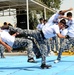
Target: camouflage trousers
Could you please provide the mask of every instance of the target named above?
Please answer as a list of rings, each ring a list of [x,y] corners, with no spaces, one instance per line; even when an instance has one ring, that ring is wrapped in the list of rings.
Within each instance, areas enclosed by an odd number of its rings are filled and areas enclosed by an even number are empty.
[[[13,47],[14,49],[17,48],[23,47],[27,49],[28,55],[28,59],[33,58],[34,57],[32,52],[33,48],[33,44],[31,40],[27,39],[19,38],[15,38],[15,43],[14,41]]]
[[[46,58],[48,50],[47,46],[47,42],[48,40],[43,38],[41,32],[37,30],[30,30],[24,29],[24,30],[20,28],[17,28],[9,27],[9,30],[14,32],[18,32],[22,35],[20,36],[24,36],[23,37],[27,36],[35,38],[39,45],[39,49],[42,56],[42,63],[46,63]]]
[[[5,50],[5,48],[1,43],[0,46],[0,55],[2,59],[4,56],[3,54]]]
[[[71,46],[70,47],[71,43],[74,47],[74,38],[68,38],[70,39],[65,39],[60,45],[60,47],[57,59],[60,60],[61,60],[61,57],[62,53],[68,44],[68,46],[70,50]]]
[[[35,38],[39,45],[39,49],[41,53],[42,57],[42,63],[46,63],[46,58],[48,50],[47,44],[48,40],[49,39],[44,39],[40,31],[36,30],[23,30],[22,34],[25,35]]]
[[[1,44],[0,45],[0,53],[3,53],[5,51],[5,47]]]

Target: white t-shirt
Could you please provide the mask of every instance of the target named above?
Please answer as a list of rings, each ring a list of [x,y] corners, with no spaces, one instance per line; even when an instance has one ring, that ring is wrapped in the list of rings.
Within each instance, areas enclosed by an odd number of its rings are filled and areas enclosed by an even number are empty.
[[[68,29],[63,29],[65,30],[61,30],[61,34],[64,36],[66,36],[68,32]]]
[[[42,30],[42,27],[45,25],[43,24],[38,24],[37,27],[38,30]]]
[[[0,36],[3,42],[7,43],[8,45],[12,47],[14,43],[15,39],[15,36],[11,36],[9,33],[4,30],[3,29],[1,33],[0,31]]]
[[[46,39],[48,39],[52,37],[56,36],[57,33],[61,33],[60,32],[59,26],[54,24],[55,25],[48,26],[44,25],[46,26],[43,26],[42,30]]]
[[[70,37],[74,37],[74,20],[73,18],[70,22],[69,20],[69,24],[70,24],[68,28],[68,34]]]
[[[73,20],[68,20],[67,23],[68,26],[72,26],[70,25],[74,24],[74,18],[71,19]]]
[[[53,25],[58,23],[58,17],[61,16],[57,13],[55,13],[55,14],[51,16],[48,20],[49,25]],[[56,21],[56,23],[52,22],[55,21]]]

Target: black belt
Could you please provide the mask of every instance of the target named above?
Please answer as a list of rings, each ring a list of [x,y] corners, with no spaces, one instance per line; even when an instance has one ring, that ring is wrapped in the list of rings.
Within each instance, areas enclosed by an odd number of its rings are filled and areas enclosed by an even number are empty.
[[[44,36],[43,32],[41,30],[40,32],[42,36],[44,40],[45,39],[46,39]]]

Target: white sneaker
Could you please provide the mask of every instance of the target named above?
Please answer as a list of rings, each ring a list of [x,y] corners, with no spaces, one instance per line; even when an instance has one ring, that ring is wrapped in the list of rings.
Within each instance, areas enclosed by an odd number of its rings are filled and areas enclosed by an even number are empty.
[[[52,55],[55,55],[53,51],[50,51],[51,56]]]
[[[48,53],[48,56],[55,55],[53,51],[50,51],[50,53]]]
[[[59,61],[60,60],[55,60],[54,63],[58,63]]]
[[[49,52],[47,56],[51,56],[51,54]]]

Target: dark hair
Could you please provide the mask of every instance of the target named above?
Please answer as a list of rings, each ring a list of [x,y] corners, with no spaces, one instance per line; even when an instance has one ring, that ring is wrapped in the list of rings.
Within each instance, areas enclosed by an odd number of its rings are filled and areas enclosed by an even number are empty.
[[[44,19],[42,18],[39,19],[40,21]]]
[[[67,20],[64,19],[60,20],[60,23],[64,23],[62,24],[66,25],[66,21]]]
[[[72,16],[72,14],[73,13],[69,12],[67,13],[67,17]]]
[[[12,24],[8,23],[9,26],[12,26]]]
[[[58,14],[64,15],[66,13],[62,12],[62,10],[58,12],[60,13]]]
[[[4,22],[4,25],[7,25],[7,22]]]

